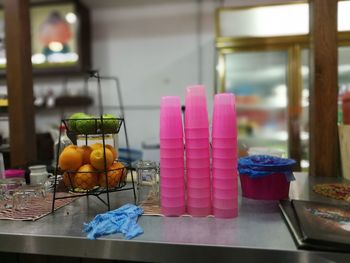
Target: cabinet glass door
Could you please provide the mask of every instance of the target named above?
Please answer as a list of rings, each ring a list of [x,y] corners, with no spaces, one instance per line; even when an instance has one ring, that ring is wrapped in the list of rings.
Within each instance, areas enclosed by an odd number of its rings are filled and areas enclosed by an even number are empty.
[[[237,111],[238,139],[240,156],[245,155],[248,148],[258,146],[280,148],[288,155],[287,108],[287,85],[288,55],[287,51],[246,51],[228,53],[224,55],[224,80],[221,91],[232,92],[236,95]]]

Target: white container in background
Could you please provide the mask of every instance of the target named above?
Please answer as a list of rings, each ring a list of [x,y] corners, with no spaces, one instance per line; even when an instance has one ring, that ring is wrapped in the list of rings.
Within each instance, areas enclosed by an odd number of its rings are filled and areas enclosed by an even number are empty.
[[[30,184],[33,185],[43,185],[48,180],[49,176],[52,176],[52,174],[47,172],[47,169],[45,165],[35,165],[33,166],[29,166],[30,174]]]

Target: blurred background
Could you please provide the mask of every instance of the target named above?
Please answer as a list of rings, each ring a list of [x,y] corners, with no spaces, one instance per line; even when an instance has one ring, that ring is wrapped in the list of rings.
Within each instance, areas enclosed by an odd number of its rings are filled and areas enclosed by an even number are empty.
[[[47,145],[43,142],[40,147],[50,147],[48,133],[55,140],[61,118],[78,111],[98,114],[100,105],[96,80],[87,80],[86,69],[98,69],[101,75],[112,79],[102,81],[102,106],[104,112],[119,114],[123,106],[131,148],[141,151],[144,159],[159,160],[159,107],[161,95],[180,95],[183,105],[186,85],[201,83],[206,87],[209,113],[211,113],[214,93],[231,92],[236,93],[240,156],[245,155],[248,148],[254,146],[264,146],[280,148],[289,156],[297,160],[301,169],[307,170],[309,165],[308,157],[309,53],[308,45],[309,23],[309,5],[300,1],[214,0],[85,0],[80,2],[72,1],[32,1],[31,14],[32,48],[32,61],[34,69],[35,118],[37,135],[47,141]],[[339,96],[350,89],[350,22],[346,21],[350,8],[350,1],[338,1],[339,62]],[[0,81],[0,104],[1,114],[0,131],[3,153],[8,150],[9,133],[7,110],[7,90],[5,78]],[[0,68],[6,69],[6,62],[3,27],[3,14],[0,10]],[[118,78],[124,105],[120,104],[114,78]],[[125,147],[125,143],[121,138],[119,147]]]

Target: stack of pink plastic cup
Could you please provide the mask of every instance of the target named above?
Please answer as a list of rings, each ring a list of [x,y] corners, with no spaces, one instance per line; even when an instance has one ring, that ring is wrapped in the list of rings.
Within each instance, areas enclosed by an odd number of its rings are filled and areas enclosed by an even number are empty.
[[[170,216],[178,216],[185,213],[185,200],[184,177],[184,155],[183,130],[181,112],[180,98],[175,96],[167,96],[161,98],[160,121],[160,180],[161,202],[161,210],[163,215]]]
[[[238,190],[237,167],[237,134],[236,121],[235,98],[233,94],[227,93],[214,95],[214,107],[212,129],[212,185],[213,197],[212,201],[213,207],[213,213],[215,217],[224,218],[232,218],[238,216]]]
[[[209,127],[208,114],[206,102],[205,90],[203,86],[197,85],[199,86],[189,86],[186,93],[185,128],[186,150],[186,178],[187,200],[187,212],[193,216],[208,216],[211,212],[211,202],[210,179],[210,163],[209,140]]]

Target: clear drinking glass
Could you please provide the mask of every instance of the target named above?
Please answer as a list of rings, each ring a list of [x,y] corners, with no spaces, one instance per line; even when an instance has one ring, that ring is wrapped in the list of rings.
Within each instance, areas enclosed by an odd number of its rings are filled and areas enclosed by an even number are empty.
[[[25,183],[25,182],[24,178],[9,178],[5,179],[0,179],[0,200],[2,201],[3,207],[0,207],[6,209],[12,207],[13,194],[18,188],[22,187]]]
[[[147,203],[158,204],[159,202],[159,186],[158,182],[159,166],[157,162],[153,161],[146,161],[142,160],[136,163],[137,181],[137,203],[139,204],[147,202]]]
[[[12,197],[12,209],[19,210],[26,209],[30,208],[31,202],[35,200],[39,201],[39,202],[43,201],[46,195],[46,191],[44,186],[23,186],[13,191]]]

